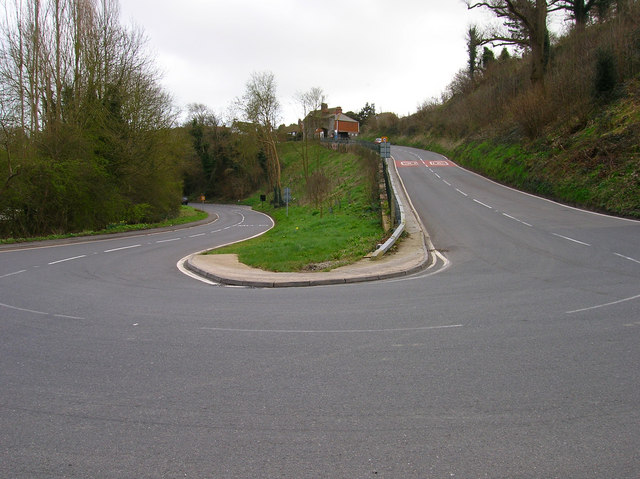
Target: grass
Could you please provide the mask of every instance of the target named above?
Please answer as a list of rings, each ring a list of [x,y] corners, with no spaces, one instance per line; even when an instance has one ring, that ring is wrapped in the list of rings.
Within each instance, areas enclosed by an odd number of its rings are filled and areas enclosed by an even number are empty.
[[[69,238],[85,236],[92,236],[133,231],[166,227],[200,221],[208,217],[207,213],[192,207],[182,205],[178,217],[170,219],[157,223],[144,223],[131,225],[123,223],[119,223],[108,225],[106,229],[95,231],[84,231],[77,233],[50,235],[41,237],[19,238],[10,238],[0,239],[0,244],[13,244],[17,243]]]
[[[506,142],[499,139],[480,141],[468,140],[446,145],[446,139],[438,144],[438,139],[397,137],[397,143],[424,148],[442,153],[461,165],[504,184],[571,205],[620,216],[640,219],[640,149],[637,142],[637,137],[640,130],[640,115],[628,105],[634,100],[639,102],[640,91],[630,101],[615,103],[589,124],[570,134],[559,130],[555,135],[532,142]]]
[[[259,199],[259,193],[244,202],[270,215],[275,221],[275,227],[264,235],[249,241],[214,250],[213,254],[236,253],[240,261],[248,265],[270,271],[324,271],[357,261],[374,249],[384,234],[381,224],[379,201],[373,201],[372,187],[363,171],[367,167],[362,165],[367,161],[354,153],[339,153],[317,146],[312,147],[311,169],[320,168],[331,180],[331,190],[322,205],[317,205],[307,199],[305,193],[305,181],[299,154],[296,150],[300,146],[291,143],[282,145],[281,157],[283,168],[283,187],[290,187],[293,199],[289,207],[275,207],[268,202],[262,203]]]

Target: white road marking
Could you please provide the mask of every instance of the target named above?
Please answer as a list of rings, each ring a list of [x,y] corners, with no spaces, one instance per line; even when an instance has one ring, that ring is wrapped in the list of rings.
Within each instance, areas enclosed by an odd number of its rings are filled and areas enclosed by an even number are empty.
[[[48,313],[18,307],[9,305],[8,304],[0,303],[0,307],[2,307],[19,311],[24,312],[41,315],[48,315]]]
[[[197,280],[210,285],[220,285],[220,283],[215,282],[208,279],[202,276],[196,274],[186,268],[185,263],[191,255],[190,255],[177,262],[176,266],[180,272],[188,276],[193,279]],[[194,253],[197,254],[199,253]]]
[[[591,246],[590,244],[580,241],[576,239],[561,235],[556,233],[552,233],[553,235],[572,242],[587,246]]]
[[[493,207],[482,202],[476,199],[473,199],[473,201],[489,209],[493,209]]]
[[[156,241],[156,244],[161,243],[171,242],[180,240],[182,238],[173,238],[169,239],[161,240]]]
[[[81,320],[85,318],[66,315],[58,314],[53,314],[46,312],[17,307],[3,303],[0,303],[0,307],[2,307],[28,313],[44,316],[51,316],[59,318],[70,319],[76,319]]]
[[[203,236],[206,234],[204,233],[199,233],[201,234],[196,234],[188,236],[191,238],[200,237],[198,236]]]
[[[59,260],[47,263],[49,264],[47,265],[52,265],[64,262],[82,258],[86,257],[86,255],[80,255],[78,256],[72,257]]]
[[[141,244],[138,244],[134,245],[116,248],[103,251],[104,253],[108,253],[118,251],[129,249],[136,248],[141,246]]]
[[[434,172],[435,176],[440,179],[441,179],[441,176],[438,174]]]
[[[631,297],[612,302],[607,303],[594,306],[575,310],[571,311],[567,311],[566,314],[571,314],[588,311],[606,307],[611,306],[630,301],[640,298],[640,294],[635,296]]]
[[[618,253],[614,253],[614,255],[618,256],[624,259],[635,262],[640,264],[640,261],[636,259],[623,255]]]
[[[459,328],[464,326],[461,324],[454,324],[456,325],[433,326],[409,328],[372,329],[366,330],[279,330],[257,329],[215,328],[217,327],[202,327],[198,329],[202,330],[228,332],[253,333],[299,334],[336,334],[345,333],[349,334],[360,333],[384,333],[395,332],[420,331]]]
[[[451,183],[447,182],[449,181],[444,180],[443,181],[446,185],[451,186]]]
[[[521,220],[508,214],[503,212],[502,214],[506,217],[516,221],[522,224],[527,226],[532,227],[532,225]]]
[[[468,194],[461,190],[457,188],[456,187],[456,191],[463,195],[463,196],[468,197]]]
[[[53,316],[58,318],[69,319],[83,320],[86,318],[73,316],[67,315],[57,314],[53,314]]]
[[[20,274],[27,271],[28,270],[22,270],[18,271],[10,273],[0,276],[0,279],[3,278],[15,275]]]

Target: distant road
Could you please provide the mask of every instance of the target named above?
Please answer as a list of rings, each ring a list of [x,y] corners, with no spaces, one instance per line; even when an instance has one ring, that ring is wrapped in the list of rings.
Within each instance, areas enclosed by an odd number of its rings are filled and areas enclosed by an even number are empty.
[[[187,254],[258,233],[270,226],[263,215],[235,206],[206,206],[221,217],[211,224],[173,232],[47,248],[0,252],[0,477],[156,478],[161,477],[416,477],[532,477],[631,478],[640,476],[640,244],[640,223],[576,210],[505,188],[458,167],[439,155],[394,145],[392,152],[405,187],[435,246],[452,262],[447,270],[383,282],[338,286],[265,290],[214,286],[183,275],[175,265]]]

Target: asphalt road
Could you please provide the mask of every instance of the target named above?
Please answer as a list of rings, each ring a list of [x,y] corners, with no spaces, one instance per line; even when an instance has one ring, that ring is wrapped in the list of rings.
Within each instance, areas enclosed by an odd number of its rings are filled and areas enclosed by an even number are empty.
[[[583,212],[510,190],[463,170],[433,153],[393,146],[403,183],[434,244],[452,263],[442,272],[374,283],[291,289],[254,289],[213,286],[184,275],[175,265],[187,254],[261,232],[271,226],[264,216],[235,206],[206,206],[220,218],[211,224],[170,232],[61,246],[0,252],[0,477],[7,478],[228,478],[237,477],[538,478],[637,478],[640,471],[640,223]]]

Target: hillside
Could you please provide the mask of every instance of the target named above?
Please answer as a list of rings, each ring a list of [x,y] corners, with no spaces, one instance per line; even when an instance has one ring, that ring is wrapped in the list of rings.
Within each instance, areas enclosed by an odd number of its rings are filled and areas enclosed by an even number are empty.
[[[553,40],[543,84],[534,87],[529,80],[529,61],[528,56],[514,57],[504,53],[484,63],[472,77],[461,70],[440,99],[424,103],[415,115],[399,118],[392,114],[380,115],[368,125],[370,137],[388,135],[393,143],[418,146],[442,152],[460,164],[503,183],[570,204],[627,217],[640,218],[640,48],[640,4],[632,1],[624,15],[614,15],[590,24],[582,31],[572,30]]]

